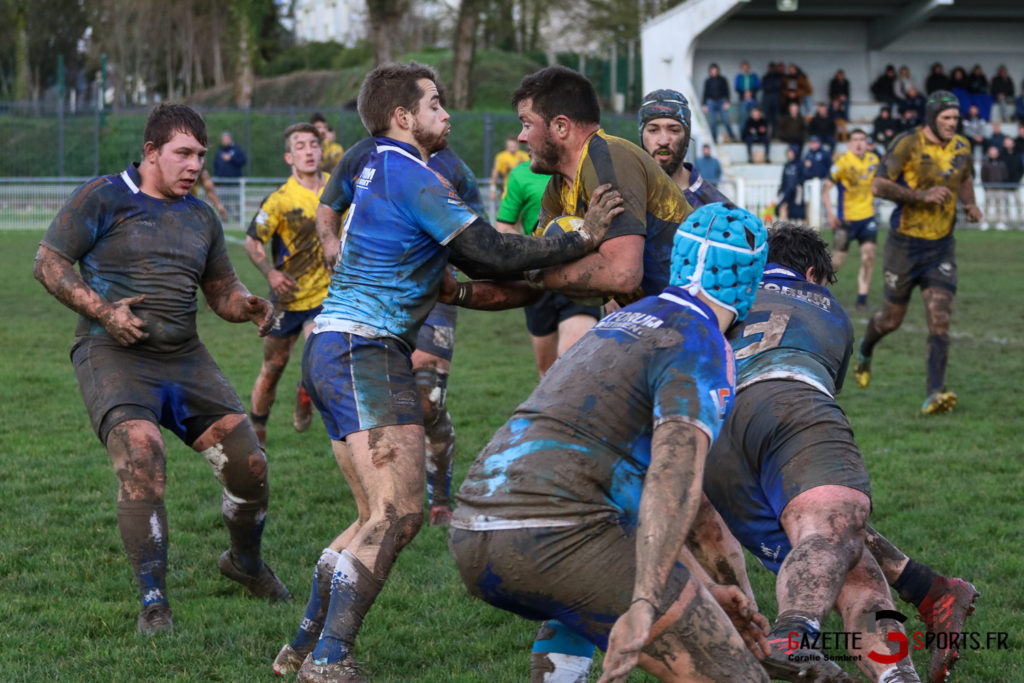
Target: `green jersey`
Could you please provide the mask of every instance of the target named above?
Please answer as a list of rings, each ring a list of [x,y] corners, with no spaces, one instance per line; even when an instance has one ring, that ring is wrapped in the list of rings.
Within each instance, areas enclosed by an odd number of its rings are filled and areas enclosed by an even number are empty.
[[[510,172],[506,182],[497,219],[498,221],[514,224],[521,219],[524,232],[528,235],[532,233],[536,225],[541,206],[541,200],[549,180],[551,176],[532,172],[528,161],[521,163]]]

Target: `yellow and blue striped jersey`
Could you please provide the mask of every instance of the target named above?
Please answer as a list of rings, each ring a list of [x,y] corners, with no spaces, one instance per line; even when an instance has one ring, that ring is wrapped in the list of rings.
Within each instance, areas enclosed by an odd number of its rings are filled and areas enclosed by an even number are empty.
[[[865,152],[862,157],[858,157],[849,150],[835,161],[831,168],[830,179],[837,187],[837,215],[842,222],[851,222],[872,218],[874,214],[874,196],[870,188],[880,162],[878,156],[872,152]]]

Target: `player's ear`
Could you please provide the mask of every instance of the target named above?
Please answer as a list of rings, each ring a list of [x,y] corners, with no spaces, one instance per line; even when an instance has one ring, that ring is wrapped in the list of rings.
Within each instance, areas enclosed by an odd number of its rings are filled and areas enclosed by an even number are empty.
[[[552,132],[559,138],[564,140],[568,137],[571,127],[571,122],[569,118],[564,115],[557,115],[552,121],[550,125]]]
[[[153,141],[145,141],[143,148],[143,161],[154,162],[156,157],[159,153],[159,147],[157,147]]]

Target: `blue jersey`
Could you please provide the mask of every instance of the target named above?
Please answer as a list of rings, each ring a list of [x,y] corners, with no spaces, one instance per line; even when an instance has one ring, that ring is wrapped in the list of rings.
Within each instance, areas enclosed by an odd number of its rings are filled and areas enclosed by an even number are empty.
[[[719,330],[716,317],[704,303],[676,287],[669,287],[659,296],[645,298],[604,318],[551,367],[529,398],[521,404],[473,463],[459,492],[452,527],[480,529],[562,526],[609,518],[628,525],[636,523],[643,483],[651,458],[651,438],[655,426],[668,421],[682,421],[702,430],[713,442],[731,405],[734,391],[734,364],[730,347]]]
[[[703,206],[714,203],[731,203],[730,199],[723,194],[713,183],[702,177],[696,168],[691,163],[683,162],[684,169],[689,171],[688,186],[682,190],[687,201],[694,210]]]
[[[810,282],[791,269],[770,262],[766,267],[752,308],[744,321],[730,329],[728,336],[734,350],[737,366],[737,389],[741,390],[755,382],[772,379],[785,379],[805,382],[832,396],[839,394],[852,352],[853,330],[849,317],[827,288]]]
[[[447,243],[480,217],[460,199],[449,182],[424,164],[414,146],[378,136],[376,146],[358,175],[351,205],[342,229],[339,263],[334,271],[323,311],[316,319],[315,332],[330,331],[348,332],[369,338],[393,337],[414,349],[418,330],[436,302],[439,286],[448,258]]]
[[[356,180],[360,171],[376,147],[375,138],[367,137],[359,141],[346,152],[335,168],[322,193],[320,202],[340,213],[347,211],[353,200]],[[486,215],[477,179],[469,167],[454,151],[447,147],[432,155],[427,163],[428,167],[438,172],[451,183],[459,197],[474,211],[481,216]]]

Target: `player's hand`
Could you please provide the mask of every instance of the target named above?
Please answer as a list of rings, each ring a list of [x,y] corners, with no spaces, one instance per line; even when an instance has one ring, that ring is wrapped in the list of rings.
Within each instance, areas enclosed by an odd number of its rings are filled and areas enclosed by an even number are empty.
[[[282,298],[295,292],[298,287],[296,281],[290,276],[274,268],[268,273],[267,278],[273,292],[278,298]]]
[[[245,310],[248,318],[256,324],[259,330],[258,335],[262,337],[269,333],[273,324],[273,306],[267,299],[253,295],[249,295],[245,301]]]
[[[833,230],[841,228],[841,223],[836,215],[832,214],[834,215],[830,215],[828,219],[829,225]]]
[[[145,299],[145,294],[132,297],[124,298],[112,303],[99,317],[99,321],[110,336],[123,346],[129,346],[143,340],[147,339],[149,335],[145,330],[146,322],[132,313],[131,305],[139,303]]]
[[[623,200],[619,192],[612,189],[610,184],[604,184],[595,189],[590,198],[590,204],[585,216],[583,225],[579,231],[583,237],[588,250],[596,248],[603,240],[610,226],[613,219],[624,211]]]
[[[603,674],[597,683],[612,683],[626,680],[631,672],[637,665],[641,651],[649,638],[655,615],[653,606],[646,601],[637,601],[630,606],[629,610],[617,619],[609,635],[607,651],[603,661]]]
[[[942,186],[937,186],[928,189],[924,193],[921,200],[923,203],[932,204],[941,204],[954,195],[948,187]]]
[[[763,659],[771,654],[771,650],[765,637],[769,632],[769,622],[757,609],[756,605],[746,596],[738,586],[732,585],[713,584],[708,587],[709,592],[723,609],[744,641],[749,650],[759,659]]]
[[[219,204],[216,209],[222,221],[226,221],[228,218],[228,213],[226,209],[223,204]]]
[[[438,303],[452,304],[457,291],[458,283],[454,274],[450,268],[445,268],[439,288]]]
[[[980,221],[983,215],[981,209],[975,204],[965,206],[967,220],[972,223],[976,223]]]

